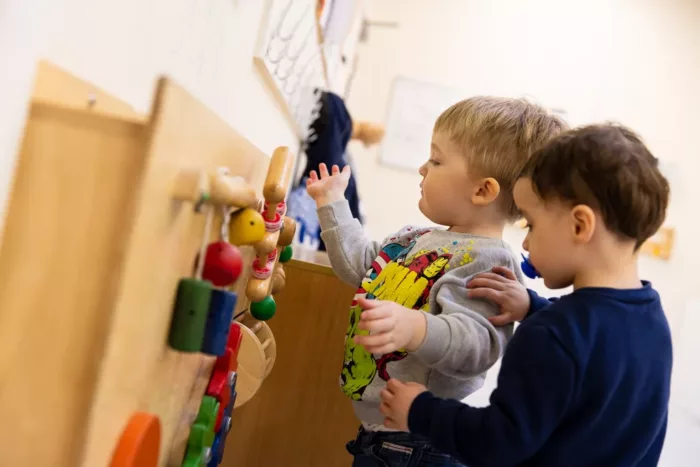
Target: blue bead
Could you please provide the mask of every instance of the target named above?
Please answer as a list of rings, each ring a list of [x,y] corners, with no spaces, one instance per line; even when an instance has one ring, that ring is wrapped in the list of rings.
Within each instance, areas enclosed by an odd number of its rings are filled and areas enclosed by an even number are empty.
[[[202,347],[202,352],[207,354],[219,356],[224,355],[227,342],[229,330],[237,300],[236,294],[225,290],[217,289],[213,289],[205,331],[205,335]]]

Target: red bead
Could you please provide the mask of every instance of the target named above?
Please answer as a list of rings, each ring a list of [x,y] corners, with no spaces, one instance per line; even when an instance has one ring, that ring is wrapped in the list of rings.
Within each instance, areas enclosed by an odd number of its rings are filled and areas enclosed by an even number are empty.
[[[220,287],[228,286],[235,282],[242,272],[243,264],[242,258],[238,248],[223,241],[218,241],[208,246],[202,275],[204,279],[212,282],[215,286]]]

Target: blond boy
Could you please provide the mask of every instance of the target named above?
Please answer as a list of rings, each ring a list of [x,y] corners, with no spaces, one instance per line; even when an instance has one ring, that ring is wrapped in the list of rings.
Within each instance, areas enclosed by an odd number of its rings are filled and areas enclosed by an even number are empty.
[[[490,97],[476,97],[457,103],[445,111],[435,122],[430,159],[419,169],[422,178],[419,208],[430,221],[447,228],[405,227],[381,243],[368,241],[358,220],[353,219],[343,195],[351,170],[333,167],[331,175],[323,164],[320,168],[320,177],[313,171],[307,189],[316,202],[324,241],[334,270],[343,281],[359,287],[351,306],[344,361],[340,381],[342,390],[353,402],[355,411],[362,424],[357,439],[346,446],[355,459],[353,466],[462,465],[435,448],[423,437],[386,428],[379,408],[381,391],[391,377],[423,384],[439,396],[462,399],[482,386],[486,371],[501,355],[512,334],[512,326],[496,328],[487,319],[498,314],[498,307],[489,301],[469,299],[466,285],[473,276],[499,266],[517,270],[518,262],[502,239],[504,226],[518,216],[511,192],[516,178],[533,152],[565,128],[565,124],[540,107],[521,100]]]

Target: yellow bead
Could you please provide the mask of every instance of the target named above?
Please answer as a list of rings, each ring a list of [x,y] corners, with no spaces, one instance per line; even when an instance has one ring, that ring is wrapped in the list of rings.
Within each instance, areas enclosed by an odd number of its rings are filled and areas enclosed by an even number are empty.
[[[265,225],[262,215],[254,209],[248,208],[235,212],[231,217],[229,228],[229,242],[234,245],[253,245],[261,241],[265,234]]]

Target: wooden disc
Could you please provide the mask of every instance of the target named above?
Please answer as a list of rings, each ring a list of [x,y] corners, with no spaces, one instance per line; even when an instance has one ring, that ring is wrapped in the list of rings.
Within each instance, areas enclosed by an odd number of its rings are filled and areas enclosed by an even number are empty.
[[[273,334],[267,323],[261,322],[262,325],[256,333],[257,338],[258,338],[265,353],[266,367],[264,377],[266,378],[273,368],[276,358],[276,342]]]
[[[137,413],[133,414],[123,432],[113,455],[110,467],[157,467],[158,465],[161,435],[161,426],[158,417],[147,413]]]
[[[237,395],[236,401],[234,407],[240,407],[253,397],[260,387],[265,376],[266,368],[266,357],[260,341],[256,335],[246,326],[240,323],[236,323],[241,329],[242,337],[241,344],[238,355],[238,365],[236,389]]]

